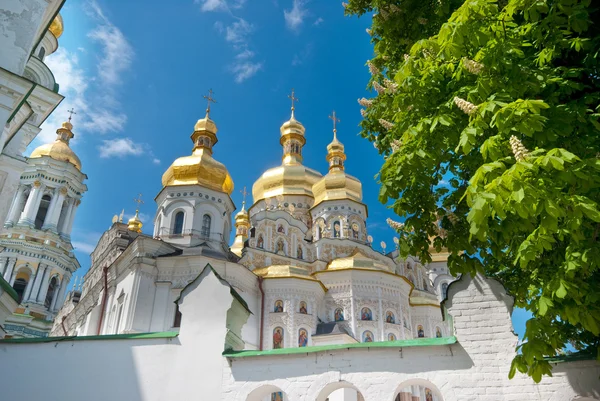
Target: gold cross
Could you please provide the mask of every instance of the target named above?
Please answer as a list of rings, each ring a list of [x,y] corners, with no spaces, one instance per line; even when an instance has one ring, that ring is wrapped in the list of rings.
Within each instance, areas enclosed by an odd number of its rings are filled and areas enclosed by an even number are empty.
[[[239,191],[242,193],[243,197],[243,204],[245,204],[245,200],[246,196],[248,193],[246,190],[246,186],[244,186],[243,190]]]
[[[141,199],[142,195],[141,192],[138,196],[138,198],[134,199],[134,202],[138,204],[137,209],[139,209],[139,206],[145,202]]]
[[[71,122],[72,116],[74,114],[78,114],[74,111],[73,107],[71,110],[67,110],[67,113],[71,114],[70,115],[68,119],[69,122]]]
[[[294,111],[295,109],[295,105],[294,107],[295,101],[299,101],[299,99],[294,96],[294,88],[292,88],[291,93],[291,95],[288,95],[288,98],[290,98],[292,103],[292,104],[291,110]]]
[[[210,111],[210,103],[217,103],[217,102],[213,97],[213,93],[212,89],[209,89],[208,94],[208,96],[204,95],[202,96],[207,100],[207,104],[206,115],[208,118]]]
[[[333,120],[333,132],[336,133],[336,123],[341,121],[336,117],[336,113],[334,109],[331,115],[327,117]]]

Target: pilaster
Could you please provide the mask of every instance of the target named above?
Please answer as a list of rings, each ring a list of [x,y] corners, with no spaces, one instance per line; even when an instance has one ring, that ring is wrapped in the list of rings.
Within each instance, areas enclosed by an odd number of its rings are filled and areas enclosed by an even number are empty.
[[[46,265],[46,269],[45,270],[41,281],[38,295],[36,299],[37,304],[38,303],[43,303],[48,289],[48,277],[50,273],[50,266]]]
[[[36,271],[36,273],[34,281],[34,285],[31,292],[30,293],[28,298],[26,298],[26,301],[31,301],[36,302],[37,300],[37,296],[39,292],[40,284],[41,282],[46,269],[48,266],[44,264],[40,263]]]
[[[24,209],[18,222],[19,225],[27,225],[31,227],[34,225],[35,214],[40,204],[43,191],[43,184],[39,181],[35,181],[32,188],[30,192]]]
[[[16,258],[12,257],[8,258],[8,265],[4,273],[4,279],[8,282],[10,283],[12,276],[13,271],[16,263]]]

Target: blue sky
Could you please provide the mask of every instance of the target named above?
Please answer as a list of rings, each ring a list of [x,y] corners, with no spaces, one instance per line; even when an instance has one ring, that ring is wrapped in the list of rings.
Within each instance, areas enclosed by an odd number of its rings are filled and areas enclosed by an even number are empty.
[[[374,96],[364,89],[370,76],[365,62],[372,57],[373,51],[366,29],[370,26],[370,18],[344,18],[341,2],[308,0],[182,0],[165,3],[157,0],[106,0],[88,1],[68,0],[62,10],[65,30],[59,41],[59,50],[45,60],[55,75],[65,99],[45,124],[34,145],[53,140],[56,127],[68,116],[66,110],[74,106],[77,113],[73,118],[75,138],[72,146],[81,159],[89,190],[83,198],[76,217],[72,240],[82,267],[77,276],[83,275],[89,267],[89,255],[102,232],[110,227],[112,216],[124,209],[128,218],[135,210],[134,197],[141,192],[145,201],[140,210],[145,232],[151,233],[156,204],[153,199],[161,189],[161,176],[174,159],[191,153],[191,135],[196,120],[203,117],[206,104],[202,97],[211,87],[218,103],[212,106],[211,116],[217,124],[219,141],[214,150],[214,157],[227,166],[237,187],[231,197],[240,209],[242,200],[241,189],[245,186],[250,190],[255,180],[267,169],[280,163],[279,127],[289,116],[290,103],[287,97],[293,87],[299,100],[295,115],[306,127],[307,144],[304,148],[304,164],[326,173],[326,145],[332,140],[332,122],[328,118],[334,108],[341,121],[338,125],[338,137],[346,146],[348,172],[362,180],[363,200],[369,207],[368,229],[378,250],[382,240],[392,247],[393,232],[384,221],[394,215],[377,201],[378,187],[375,177],[383,161],[370,143],[358,136],[360,117],[358,98]]]

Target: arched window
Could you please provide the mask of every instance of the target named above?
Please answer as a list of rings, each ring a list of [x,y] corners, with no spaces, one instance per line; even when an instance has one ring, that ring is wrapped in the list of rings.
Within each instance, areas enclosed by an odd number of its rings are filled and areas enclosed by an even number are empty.
[[[299,309],[299,313],[302,314],[307,314],[307,306],[306,302],[302,301],[300,303]]]
[[[301,246],[299,245],[298,244],[297,253],[297,259],[303,259],[303,251]]]
[[[48,210],[51,201],[51,197],[48,195],[44,195],[42,198],[35,220],[34,224],[36,229],[41,229],[44,223]]]
[[[428,290],[428,286],[426,278],[423,278],[423,290],[427,291]]]
[[[320,225],[318,225],[317,228],[317,238],[315,239],[320,240],[322,237],[322,229]]]
[[[344,313],[342,308],[337,308],[334,313],[334,320],[337,321],[344,321]]]
[[[442,288],[442,298],[445,299],[447,297],[448,283],[442,283],[441,290]]]
[[[25,290],[27,286],[27,280],[26,280],[22,278],[17,278],[19,279],[16,279],[13,285],[13,288],[16,292],[18,296],[18,302],[21,303]]]
[[[443,336],[442,333],[442,332],[440,327],[436,327],[436,338],[441,338]]]
[[[48,289],[44,303],[45,308],[50,308],[52,302],[57,288],[58,286],[58,280],[56,277],[52,277],[49,284]]]
[[[276,313],[280,313],[284,311],[283,302],[282,300],[276,300],[274,306],[274,312]]]
[[[424,338],[425,336],[424,330],[422,325],[418,325],[417,328],[417,333],[419,338]]]
[[[370,331],[365,331],[363,334],[363,342],[365,343],[369,342],[373,342],[374,341],[374,337],[372,332]]]
[[[183,232],[184,219],[185,215],[183,211],[180,211],[176,213],[174,221],[173,234],[176,235],[181,235]]]
[[[44,60],[43,59],[45,55],[45,48],[43,47],[41,47],[39,53],[38,52],[38,57],[40,60]]]
[[[201,234],[202,237],[206,238],[210,237],[211,225],[211,216],[207,214],[206,213],[203,217],[202,221]]]
[[[262,234],[259,234],[257,241],[257,248],[263,249],[264,247],[264,240]]]

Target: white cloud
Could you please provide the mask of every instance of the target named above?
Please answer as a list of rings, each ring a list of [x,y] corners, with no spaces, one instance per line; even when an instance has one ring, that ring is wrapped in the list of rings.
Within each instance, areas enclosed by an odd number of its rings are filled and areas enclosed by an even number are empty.
[[[290,30],[298,30],[303,21],[307,14],[307,10],[304,8],[305,4],[305,0],[293,0],[293,5],[291,10],[284,10],[284,17],[286,25]]]
[[[231,9],[238,9],[243,7],[247,0],[235,0],[228,2],[225,0],[194,0],[194,4],[199,4],[201,11],[205,12],[220,11],[228,11]]]
[[[213,25],[218,32],[225,35],[225,40],[233,45],[231,46],[237,51],[233,63],[229,66],[229,70],[234,74],[234,79],[236,83],[241,83],[254,75],[263,68],[263,63],[255,60],[255,52],[248,48],[249,36],[255,30],[254,25],[241,18],[229,25],[225,27],[222,22],[217,22]]]
[[[205,12],[225,10],[227,9],[227,4],[225,0],[195,0],[194,3],[196,4],[200,4],[200,9]]]
[[[226,33],[225,37],[226,41],[236,44],[247,43],[248,36],[254,29],[253,25],[249,23],[245,20],[240,18],[239,20],[235,22],[231,25],[226,28]]]
[[[153,158],[152,162],[157,165],[161,163],[161,160],[157,158]]]
[[[83,122],[82,127],[89,131],[92,131],[96,133],[103,134],[110,132],[119,132],[123,130],[127,120],[127,116],[123,113],[105,109],[92,109],[87,112],[87,119]]]
[[[318,18],[314,21],[313,25],[317,26],[323,23],[324,21],[324,19],[320,17]]]
[[[235,82],[240,83],[253,76],[262,69],[263,65],[262,63],[249,61],[242,62],[237,62],[232,65],[231,69],[235,76]]]
[[[95,249],[96,245],[97,244],[74,241],[73,240],[72,244],[76,251],[87,253],[91,253]]]
[[[238,60],[244,60],[253,58],[255,54],[254,52],[247,49],[245,49],[234,57]]]
[[[104,24],[98,26],[92,31],[88,35],[92,40],[98,42],[102,47],[102,54],[97,67],[99,76],[105,84],[114,85],[121,83],[121,74],[129,68],[132,62],[134,54],[133,49],[121,31],[113,25],[107,19]]]
[[[122,158],[126,156],[139,156],[145,153],[145,152],[148,147],[146,144],[135,143],[131,138],[120,138],[119,139],[107,140],[102,140],[103,144],[98,147],[101,158],[106,158],[117,157]]]
[[[292,66],[297,66],[301,64],[311,56],[312,52],[312,47],[313,47],[311,43],[308,43],[302,50],[301,52],[294,55],[292,61]]]

